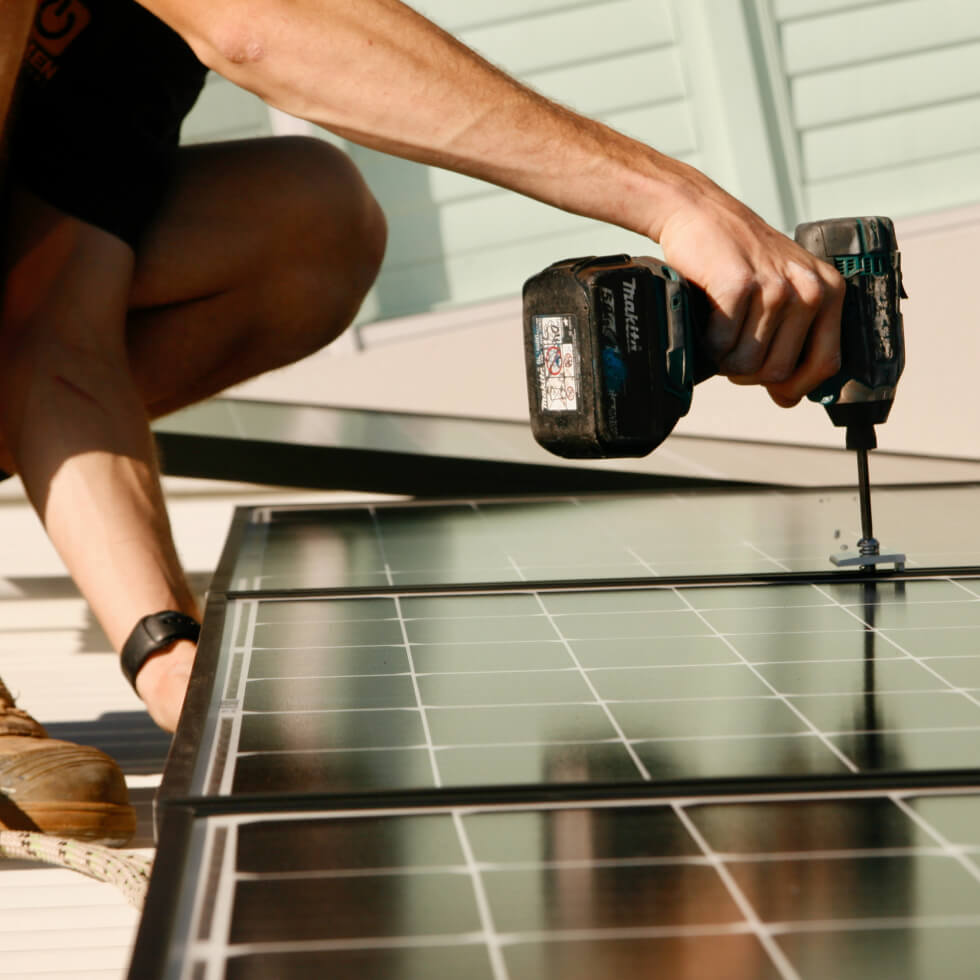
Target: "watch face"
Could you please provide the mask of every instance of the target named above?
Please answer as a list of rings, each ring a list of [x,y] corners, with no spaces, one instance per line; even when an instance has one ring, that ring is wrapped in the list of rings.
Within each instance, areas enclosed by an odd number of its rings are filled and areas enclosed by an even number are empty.
[[[162,642],[171,638],[181,638],[193,631],[199,631],[199,624],[191,617],[176,611],[164,611],[146,617],[141,621],[144,625],[147,633],[154,642]]]

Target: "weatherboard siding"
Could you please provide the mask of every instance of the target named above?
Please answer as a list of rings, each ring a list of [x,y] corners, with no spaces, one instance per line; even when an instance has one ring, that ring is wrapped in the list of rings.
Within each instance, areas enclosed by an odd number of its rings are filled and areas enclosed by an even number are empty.
[[[877,212],[902,217],[969,205],[980,199],[980,3],[975,0],[481,0],[417,0],[416,7],[493,62],[550,96],[701,168],[775,224],[789,231],[797,221],[833,214]],[[389,248],[381,276],[360,317],[362,322],[426,312],[515,294],[526,277],[556,258],[583,253],[651,250],[643,238],[541,205],[478,180],[389,157],[324,135],[350,152],[389,215]],[[259,100],[213,75],[184,132],[188,141],[268,135],[284,128]]]

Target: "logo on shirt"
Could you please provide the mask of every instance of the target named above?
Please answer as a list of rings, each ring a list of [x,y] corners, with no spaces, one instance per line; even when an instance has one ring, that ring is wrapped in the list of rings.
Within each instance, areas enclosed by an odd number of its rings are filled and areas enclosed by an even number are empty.
[[[50,80],[58,71],[57,59],[89,24],[91,17],[89,10],[78,0],[41,0],[30,39],[25,52],[23,65],[40,79]]]

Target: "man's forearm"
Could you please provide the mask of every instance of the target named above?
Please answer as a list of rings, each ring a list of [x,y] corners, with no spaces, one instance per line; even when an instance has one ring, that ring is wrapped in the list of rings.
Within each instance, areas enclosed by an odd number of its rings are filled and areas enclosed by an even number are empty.
[[[123,340],[133,258],[128,247],[108,234],[61,215],[27,195],[15,195],[7,247],[9,265],[0,324],[0,433],[31,499],[63,559],[117,650],[140,617],[167,607],[197,612],[173,548],[155,466],[154,449],[144,409],[132,381]]]
[[[3,0],[0,4],[0,133],[3,132],[31,24],[37,5],[37,0]]]

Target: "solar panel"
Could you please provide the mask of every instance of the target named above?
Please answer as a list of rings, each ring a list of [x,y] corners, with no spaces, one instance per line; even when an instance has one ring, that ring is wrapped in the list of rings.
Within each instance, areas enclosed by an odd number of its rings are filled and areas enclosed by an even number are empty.
[[[234,814],[183,809],[169,852],[175,859],[155,878],[152,901],[174,906],[175,934],[167,947],[143,927],[133,975],[240,980],[311,977],[473,977],[487,980],[656,976],[676,980],[723,976],[728,980],[837,980],[965,980],[974,976],[980,943],[980,794],[886,793],[654,801],[628,797],[606,802],[343,811],[312,806],[300,813],[265,810]]]
[[[279,507],[243,509],[213,588],[235,592],[421,586],[667,577],[699,578],[715,575],[781,575],[787,572],[831,571],[830,555],[854,548],[860,534],[858,498],[854,490],[784,491],[758,489],[536,499],[323,507]],[[909,567],[924,568],[980,565],[980,525],[961,516],[976,505],[979,487],[968,485],[942,488],[879,488],[874,495],[876,532],[884,547],[907,553]]]
[[[794,778],[972,768],[980,753],[980,579],[833,586],[650,587],[457,594],[413,594],[294,600],[243,598],[230,600],[218,656],[211,665],[209,716],[214,726],[184,786],[167,785],[167,794],[185,796],[410,791],[441,787]]]
[[[210,599],[190,691],[159,794],[161,833],[157,866],[130,976],[141,980],[333,976],[508,978],[626,976],[761,978],[966,978],[975,969],[980,902],[980,577],[971,523],[958,520],[975,496],[975,487],[879,491],[881,523],[899,528],[914,567],[902,572],[811,571],[836,515],[856,509],[852,494],[745,492],[244,510],[238,513]]]
[[[856,477],[853,453],[843,451],[843,434],[830,449],[780,444],[750,443],[675,434],[652,454],[641,459],[567,460],[551,455],[533,441],[528,422],[387,412],[309,404],[292,404],[218,397],[160,419],[154,425],[165,471],[171,475],[239,480],[268,484],[437,496],[499,492],[530,492],[644,488],[712,482],[770,483],[797,486],[852,485]],[[975,460],[919,457],[881,450],[873,455],[872,478],[876,484],[980,481],[980,462]]]

